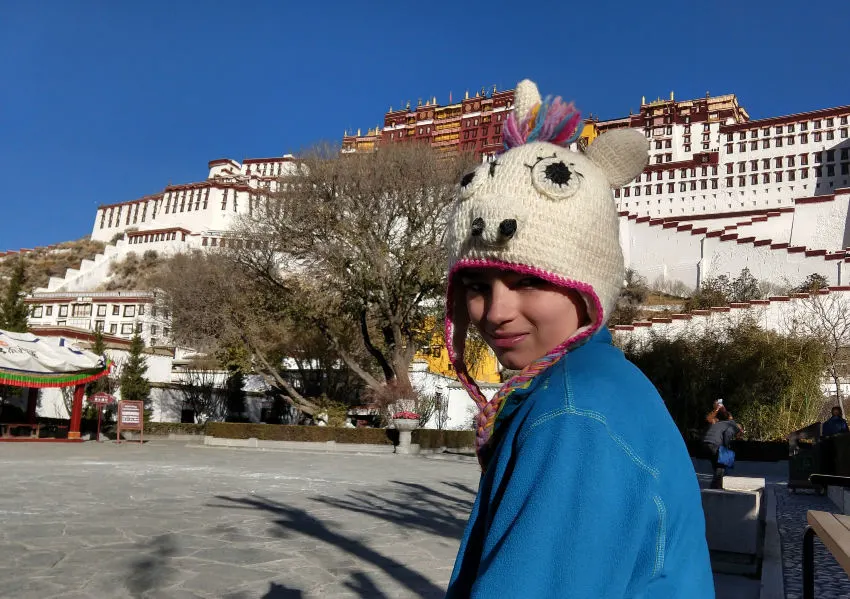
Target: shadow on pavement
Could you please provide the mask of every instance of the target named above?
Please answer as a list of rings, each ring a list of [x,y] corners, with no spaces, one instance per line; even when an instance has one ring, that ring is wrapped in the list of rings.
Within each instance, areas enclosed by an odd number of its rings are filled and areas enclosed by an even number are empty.
[[[133,597],[140,597],[146,592],[159,587],[166,581],[169,574],[167,568],[169,559],[177,553],[177,543],[172,534],[167,534],[156,537],[148,544],[149,552],[136,559],[131,566],[131,572],[126,581],[126,585]]]
[[[463,484],[443,482],[442,484],[465,493],[466,497],[459,497],[442,492],[422,484],[397,481],[389,481],[398,487],[398,491],[394,490],[389,498],[378,493],[362,491],[350,493],[346,498],[313,498],[317,502],[329,506],[375,517],[419,531],[459,540],[462,535],[468,515],[472,507],[475,490]]]
[[[258,495],[247,497],[232,497],[219,495],[215,498],[227,503],[215,507],[226,507],[263,510],[276,517],[275,523],[279,528],[282,537],[288,532],[295,532],[335,546],[362,561],[378,568],[409,590],[423,598],[436,598],[444,596],[445,590],[433,583],[426,577],[402,563],[367,546],[361,542],[329,529],[324,522],[302,509],[291,507],[283,503]],[[347,587],[360,593],[362,597],[378,598],[385,597],[367,575],[359,572],[352,575],[353,582],[345,583]],[[300,597],[300,591],[285,589],[290,595],[266,595],[266,597]],[[272,588],[269,593],[276,589]]]

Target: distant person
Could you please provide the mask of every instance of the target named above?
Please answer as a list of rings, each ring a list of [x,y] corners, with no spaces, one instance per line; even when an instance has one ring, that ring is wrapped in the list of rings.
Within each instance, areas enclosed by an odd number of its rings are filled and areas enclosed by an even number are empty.
[[[848,425],[846,420],[842,416],[842,409],[838,406],[832,407],[832,416],[827,421],[823,423],[822,428],[821,435],[825,437],[848,432]]]
[[[620,129],[603,133],[581,152],[567,149],[582,133],[581,115],[559,98],[542,100],[533,82],[523,80],[515,91],[514,107],[504,125],[505,152],[462,177],[448,227],[449,269],[445,328],[449,354],[458,378],[480,410],[476,420],[476,447],[483,474],[449,584],[447,599],[530,598],[624,599],[628,597],[706,599],[715,597],[698,482],[684,442],[654,385],[613,345],[607,322],[624,282],[624,265],[612,188],[619,188],[639,174],[647,163],[647,142],[641,133]],[[517,371],[491,399],[484,395],[467,370],[463,352],[469,327],[475,327],[506,369]]]
[[[727,466],[719,462],[721,446],[731,450],[732,443],[743,431],[742,427],[735,423],[730,412],[721,406],[709,416],[711,423],[703,439],[703,443],[706,448],[712,462],[713,476],[711,483],[711,489],[722,489]]]

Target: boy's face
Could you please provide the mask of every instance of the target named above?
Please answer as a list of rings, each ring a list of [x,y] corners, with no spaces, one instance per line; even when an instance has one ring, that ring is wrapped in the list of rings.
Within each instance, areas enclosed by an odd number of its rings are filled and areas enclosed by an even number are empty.
[[[569,338],[588,320],[586,307],[578,292],[562,288],[536,277],[492,268],[463,270],[459,275],[465,290],[465,301],[470,321],[480,332],[503,366],[509,369],[522,369],[535,360],[542,357]]]

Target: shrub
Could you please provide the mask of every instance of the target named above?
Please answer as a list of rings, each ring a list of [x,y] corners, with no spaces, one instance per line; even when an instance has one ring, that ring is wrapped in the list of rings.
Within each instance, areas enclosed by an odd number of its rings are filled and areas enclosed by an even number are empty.
[[[456,431],[429,429],[418,429],[411,432],[412,443],[418,443],[422,449],[434,449],[442,447],[457,449],[474,448],[475,438],[475,431]]]
[[[203,424],[185,423],[153,422],[145,423],[144,430],[144,435],[159,436],[167,436],[168,434],[195,435],[203,435],[205,432]]]
[[[313,442],[322,442],[335,441],[339,443],[372,444],[395,444],[397,440],[397,431],[391,431],[387,429],[367,428],[351,428],[265,424],[208,422],[206,426],[206,434],[214,437],[240,439],[255,438],[261,440]]]
[[[820,386],[826,366],[824,348],[817,340],[794,335],[783,335],[761,329],[753,319],[745,319],[737,323],[705,330],[693,330],[669,337],[652,334],[645,344],[633,337],[627,340],[624,349],[626,356],[641,369],[657,388],[674,420],[686,438],[694,438],[706,426],[705,417],[715,399],[721,398],[737,420],[745,427],[749,440],[782,440],[788,433],[815,422],[824,400]]]

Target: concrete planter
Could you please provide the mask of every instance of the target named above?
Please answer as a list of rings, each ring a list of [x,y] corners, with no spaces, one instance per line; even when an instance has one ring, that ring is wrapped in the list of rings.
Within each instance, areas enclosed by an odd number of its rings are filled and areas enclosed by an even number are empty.
[[[419,446],[412,444],[411,432],[419,427],[419,420],[411,419],[393,419],[392,421],[395,427],[399,432],[399,444],[396,448],[395,453],[402,454],[413,454],[418,452]]]

